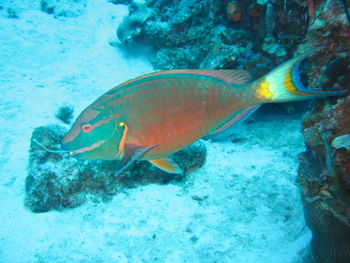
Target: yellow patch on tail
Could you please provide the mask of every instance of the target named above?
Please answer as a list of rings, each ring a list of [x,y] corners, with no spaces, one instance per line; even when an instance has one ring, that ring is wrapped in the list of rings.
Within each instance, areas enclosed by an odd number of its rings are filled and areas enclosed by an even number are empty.
[[[269,88],[270,87],[270,83],[265,80],[261,81],[259,84],[258,90],[257,88],[256,93],[256,97],[259,99],[268,99],[272,98],[273,95]]]

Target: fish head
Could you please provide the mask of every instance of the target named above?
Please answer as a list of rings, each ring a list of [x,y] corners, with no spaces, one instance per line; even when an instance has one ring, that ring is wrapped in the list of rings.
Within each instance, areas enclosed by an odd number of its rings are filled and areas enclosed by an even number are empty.
[[[108,114],[103,111],[94,109],[90,106],[81,113],[66,136],[62,139],[62,148],[70,152],[70,155],[82,159],[92,159],[109,160],[118,159],[118,147],[123,135],[123,127],[121,127],[113,116],[113,114]]]

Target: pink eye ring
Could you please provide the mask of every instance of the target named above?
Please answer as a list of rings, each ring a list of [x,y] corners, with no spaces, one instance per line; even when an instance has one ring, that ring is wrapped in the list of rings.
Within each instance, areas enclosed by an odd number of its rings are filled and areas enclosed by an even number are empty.
[[[87,133],[91,132],[92,131],[94,127],[90,124],[86,124],[82,126],[82,130]]]

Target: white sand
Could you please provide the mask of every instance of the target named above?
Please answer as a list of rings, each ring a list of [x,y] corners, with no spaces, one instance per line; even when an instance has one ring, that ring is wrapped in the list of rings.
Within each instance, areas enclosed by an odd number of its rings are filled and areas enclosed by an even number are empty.
[[[84,14],[76,18],[56,18],[39,10],[39,1],[18,1],[5,1],[5,8],[0,11],[0,191],[0,263],[79,262],[89,263],[104,262],[128,263],[147,262],[253,263],[274,262],[279,263],[298,262],[298,254],[308,243],[310,235],[305,227],[299,195],[295,181],[297,166],[297,154],[304,148],[298,120],[275,118],[241,125],[236,131],[236,137],[243,140],[234,144],[230,142],[220,143],[207,142],[208,156],[206,165],[189,176],[184,183],[176,185],[150,185],[129,190],[115,197],[111,203],[88,204],[72,210],[34,214],[23,207],[24,183],[27,173],[29,139],[35,127],[60,122],[53,117],[58,107],[65,103],[74,105],[76,115],[96,98],[115,85],[130,78],[153,70],[146,58],[133,58],[110,46],[107,41],[113,37],[118,24],[127,12],[126,6],[116,6],[104,1],[92,1]],[[6,7],[12,7],[19,11],[19,19],[7,18]],[[192,195],[208,197],[200,203],[192,199]]]

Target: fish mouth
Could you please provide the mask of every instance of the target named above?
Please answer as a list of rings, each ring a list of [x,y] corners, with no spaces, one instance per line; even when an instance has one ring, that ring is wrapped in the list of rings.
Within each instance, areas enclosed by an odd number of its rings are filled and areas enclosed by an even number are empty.
[[[69,151],[70,156],[76,156],[76,155],[91,151],[99,147],[108,141],[106,140],[102,140],[100,141],[99,141],[93,144],[92,145],[77,149],[78,150]]]

